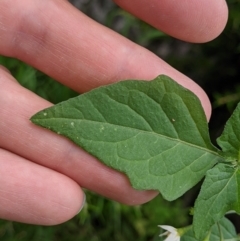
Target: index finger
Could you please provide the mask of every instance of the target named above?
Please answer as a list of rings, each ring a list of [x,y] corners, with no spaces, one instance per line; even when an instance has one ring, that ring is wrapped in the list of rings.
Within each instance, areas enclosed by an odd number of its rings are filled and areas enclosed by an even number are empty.
[[[123,37],[109,29],[93,21],[73,7],[68,2],[61,0],[37,0],[33,1],[29,0],[21,0],[17,1],[9,0],[2,0],[0,3],[0,53],[9,56],[18,58],[31,65],[64,84],[80,92],[86,91],[98,86],[107,84],[126,79],[152,79],[161,74],[165,74],[171,77],[196,94],[201,101],[207,115],[209,118],[211,111],[211,107],[208,98],[201,88],[195,83],[149,51]],[[11,21],[14,17],[15,21]]]
[[[210,1],[208,0],[183,0],[179,1],[171,0],[153,0],[149,1],[143,0],[114,0],[117,4],[131,13],[147,22],[153,26],[172,36],[185,41],[194,42],[206,42],[211,40],[218,36],[222,31],[226,24],[228,16],[228,9],[225,0]]]

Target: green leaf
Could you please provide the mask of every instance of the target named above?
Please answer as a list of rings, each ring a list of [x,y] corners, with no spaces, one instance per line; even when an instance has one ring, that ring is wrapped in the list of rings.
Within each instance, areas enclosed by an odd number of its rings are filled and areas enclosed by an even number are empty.
[[[204,238],[204,241],[220,241],[222,237],[224,241],[235,241],[239,240],[234,226],[228,219],[224,217],[217,223],[213,225],[211,229],[209,234]],[[181,241],[201,241],[195,237],[194,233],[192,228],[191,228],[181,237]]]
[[[236,161],[236,160],[240,161],[240,112],[240,103],[239,103],[232,115],[227,122],[225,126],[224,130],[222,134],[217,140],[217,142],[222,149],[223,152],[223,156],[227,159],[231,161]]]
[[[231,210],[240,211],[239,203],[240,197],[240,191],[239,187],[240,181],[240,173],[239,169],[229,165],[220,163],[215,166],[215,167],[208,171],[200,192],[195,204],[194,212],[193,225],[196,236],[199,240],[203,240],[213,225],[217,222],[224,216],[227,211]]]
[[[160,76],[152,81],[143,81],[129,80],[98,88],[38,113],[31,118],[32,122],[67,137],[107,165],[127,174],[134,188],[143,190],[158,189],[166,199],[171,200],[176,199],[201,180],[207,171],[221,158],[210,142],[206,118],[199,99],[191,92],[178,84],[167,76]]]

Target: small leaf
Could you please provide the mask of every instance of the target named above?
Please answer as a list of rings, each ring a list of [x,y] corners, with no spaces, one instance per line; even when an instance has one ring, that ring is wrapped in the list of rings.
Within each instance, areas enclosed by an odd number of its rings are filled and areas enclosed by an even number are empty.
[[[129,80],[98,88],[38,113],[31,118],[34,123],[65,136],[109,166],[127,174],[134,188],[143,190],[158,189],[166,199],[171,200],[176,199],[201,180],[207,171],[221,158],[210,142],[206,118],[199,99],[191,92],[178,84],[167,76],[160,76],[152,81],[143,81]]]
[[[236,241],[238,240],[236,231],[234,226],[226,217],[223,218],[211,228],[210,233],[209,235],[208,233],[208,240],[205,236],[204,239],[204,241],[220,241],[222,236],[224,239],[224,241],[228,241],[226,240],[232,241]],[[203,241],[198,239],[197,239],[194,234],[192,227],[188,232],[187,232],[181,237],[181,241]]]
[[[240,103],[239,103],[232,115],[227,122],[225,126],[224,130],[222,134],[217,140],[217,142],[222,149],[223,152],[223,156],[227,159],[231,161],[236,161],[236,160],[240,161],[240,112]]]
[[[240,172],[238,168],[235,168],[227,164],[221,164],[216,165],[215,167],[208,171],[200,192],[195,204],[194,213],[193,223],[194,231],[198,240],[203,240],[213,225],[217,222],[224,216],[227,211],[231,210],[240,211],[239,205],[240,197]]]

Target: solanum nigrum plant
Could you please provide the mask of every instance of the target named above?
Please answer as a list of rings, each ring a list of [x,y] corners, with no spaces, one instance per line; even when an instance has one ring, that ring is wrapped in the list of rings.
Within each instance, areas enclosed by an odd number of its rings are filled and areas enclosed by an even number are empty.
[[[105,86],[100,87],[37,113],[30,119],[33,123],[51,130],[70,139],[75,143],[107,165],[126,174],[134,188],[142,190],[158,190],[164,198],[170,201],[178,198],[204,178],[200,192],[195,202],[193,214],[193,226],[186,228],[176,229],[165,225],[161,227],[167,230],[167,240],[201,241],[206,240],[214,241],[221,240],[239,240],[232,223],[223,216],[230,210],[240,214],[240,173],[239,169],[240,155],[240,104],[228,121],[222,134],[217,140],[219,147],[214,147],[210,140],[206,116],[199,100],[192,92],[183,87],[167,76],[162,75],[151,81],[128,80]]]

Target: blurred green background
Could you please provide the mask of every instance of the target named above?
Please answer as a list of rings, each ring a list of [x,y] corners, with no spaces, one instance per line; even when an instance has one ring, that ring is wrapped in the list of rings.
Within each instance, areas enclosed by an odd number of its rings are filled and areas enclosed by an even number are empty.
[[[240,0],[228,0],[230,12],[229,20],[225,31],[215,40],[205,44],[190,44],[172,38],[158,31],[122,10],[109,0],[72,0],[73,4],[95,20],[113,29],[137,43],[147,48],[179,70],[195,80],[208,93],[213,105],[213,115],[210,122],[210,130],[213,141],[219,136],[227,119],[240,99],[240,20]],[[180,199],[170,203],[165,201],[159,196],[149,203],[140,206],[130,207],[108,200],[86,190],[87,201],[83,211],[71,220],[63,224],[52,227],[35,226],[0,220],[0,241],[6,241],[51,241],[83,241],[100,241],[104,240],[125,241],[135,240],[144,241],[162,240],[158,237],[159,233],[158,224],[166,224],[180,227],[188,224],[192,220],[188,214],[199,187],[195,187]],[[6,66],[21,84],[44,98],[54,103],[60,102],[76,95],[76,93],[29,66],[15,59],[0,57],[0,64]],[[239,219],[235,216],[232,217],[237,228],[240,227]]]

